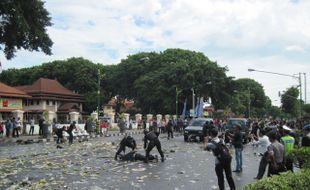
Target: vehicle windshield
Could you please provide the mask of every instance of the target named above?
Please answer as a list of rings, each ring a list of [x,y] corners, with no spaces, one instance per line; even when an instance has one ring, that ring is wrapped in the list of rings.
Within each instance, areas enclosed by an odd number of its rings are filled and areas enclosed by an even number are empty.
[[[242,127],[246,126],[246,121],[242,120],[234,120],[232,119],[228,121],[228,126],[232,126],[239,125]]]
[[[205,123],[207,121],[203,120],[193,120],[191,124],[191,126],[196,126],[199,127],[197,126],[202,127]]]

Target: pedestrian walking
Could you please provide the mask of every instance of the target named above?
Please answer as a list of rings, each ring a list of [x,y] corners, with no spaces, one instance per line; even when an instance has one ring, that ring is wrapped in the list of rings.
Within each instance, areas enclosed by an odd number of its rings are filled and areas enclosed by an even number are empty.
[[[35,122],[34,118],[31,118],[30,122],[30,126],[29,135],[31,134],[32,136],[34,132],[34,128]]]
[[[156,133],[153,131],[144,131],[145,136],[144,137],[144,149],[146,150],[145,163],[148,163],[149,156],[152,149],[156,146],[157,149],[161,157],[161,161],[164,162],[164,155],[161,148],[161,144],[158,138],[159,134],[160,133]]]
[[[260,129],[258,133],[259,133],[259,137],[255,136],[255,134],[252,134],[253,141],[259,148],[258,147],[258,152],[261,157],[261,159],[259,165],[258,173],[256,177],[254,179],[260,180],[259,179],[263,178],[264,174],[268,164],[268,154],[267,147],[271,144],[268,137],[266,135],[265,131],[262,129]]]
[[[232,158],[229,152],[229,150],[225,145],[223,141],[223,140],[218,138],[218,130],[214,128],[210,130],[211,142],[207,141],[206,143],[205,150],[212,151],[214,156],[215,156],[215,170],[218,180],[218,185],[220,190],[224,190],[225,189],[224,182],[224,173],[225,171],[226,178],[231,190],[236,190],[234,181],[232,177],[231,164]]]

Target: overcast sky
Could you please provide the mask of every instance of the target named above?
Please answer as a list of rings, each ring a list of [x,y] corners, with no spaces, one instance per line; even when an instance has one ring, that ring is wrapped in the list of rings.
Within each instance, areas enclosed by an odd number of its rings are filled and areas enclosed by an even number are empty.
[[[213,61],[217,61],[220,66],[227,66],[229,70],[228,75],[238,78],[250,78],[254,79],[263,85],[266,93],[271,99],[275,105],[279,105],[278,91],[282,91],[294,85],[298,85],[298,81],[293,78],[254,72],[248,72],[248,68],[253,68],[259,70],[283,73],[292,75],[300,72],[307,73],[310,79],[310,0],[305,0],[86,0],[48,0],[45,5],[52,18],[53,26],[48,28],[48,32],[54,43],[52,56],[47,56],[39,52],[19,51],[14,59],[10,61],[5,60],[4,55],[0,53],[3,69],[28,67],[57,59],[66,59],[72,57],[83,57],[92,61],[104,64],[117,64],[128,55],[143,51],[162,51],[168,48],[182,48],[202,52]],[[310,102],[310,90],[308,90],[307,102]]]

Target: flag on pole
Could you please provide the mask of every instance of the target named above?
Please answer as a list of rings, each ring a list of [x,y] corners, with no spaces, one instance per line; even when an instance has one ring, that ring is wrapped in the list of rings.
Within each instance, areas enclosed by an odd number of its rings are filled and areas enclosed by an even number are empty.
[[[199,105],[200,97],[197,97],[195,111],[195,117],[198,117]]]
[[[202,97],[200,97],[199,104],[198,108],[197,117],[203,117],[203,110],[204,98]]]
[[[184,120],[186,112],[187,99],[186,99],[183,106],[182,117]]]

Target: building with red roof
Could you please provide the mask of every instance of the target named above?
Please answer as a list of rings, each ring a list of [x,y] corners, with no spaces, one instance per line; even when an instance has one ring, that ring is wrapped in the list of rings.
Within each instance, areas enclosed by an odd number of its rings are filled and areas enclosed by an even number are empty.
[[[54,118],[61,122],[65,122],[69,120],[69,113],[74,112],[83,113],[83,109],[82,105],[84,101],[83,96],[73,92],[66,88],[62,85],[56,80],[48,79],[44,78],[40,78],[31,85],[19,86],[15,87],[15,88],[28,94],[28,95],[32,97],[28,99],[24,104],[25,110],[28,114],[33,116],[36,118],[40,115],[45,111],[54,112],[55,114]]]
[[[19,110],[24,110],[23,103],[23,99],[24,101],[27,99],[32,97],[23,91],[17,89],[9,86],[5,84],[0,82],[0,120],[2,120],[6,119],[12,115],[12,111]]]

